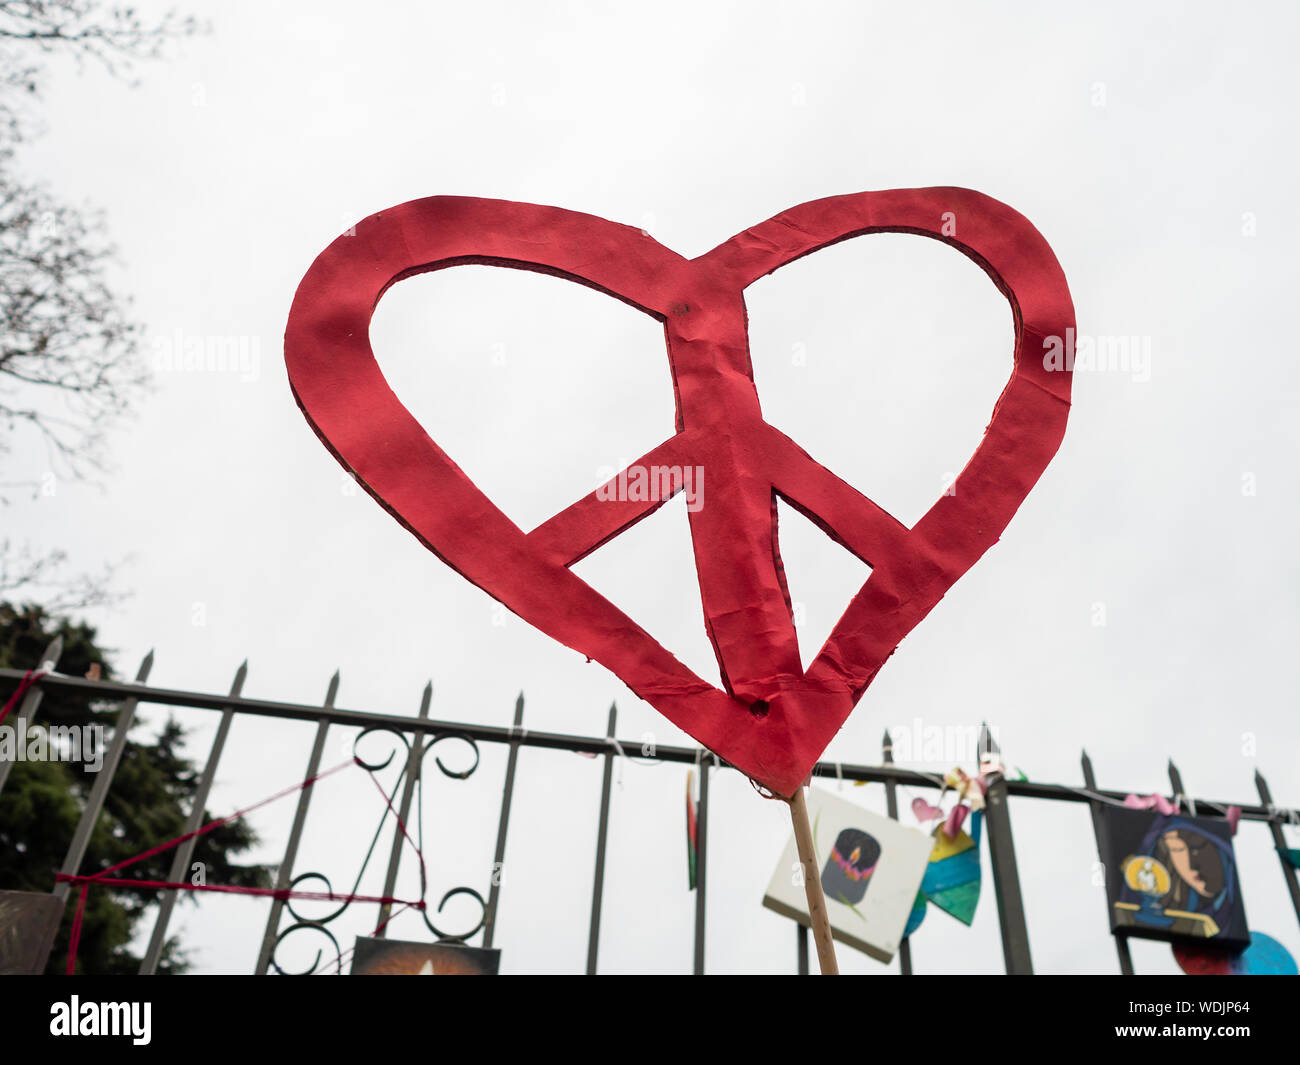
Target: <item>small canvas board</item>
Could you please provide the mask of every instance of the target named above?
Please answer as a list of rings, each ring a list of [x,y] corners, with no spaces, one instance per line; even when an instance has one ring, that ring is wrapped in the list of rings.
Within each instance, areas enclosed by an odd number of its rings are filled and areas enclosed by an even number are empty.
[[[887,963],[899,947],[935,842],[931,836],[812,786],[806,793],[816,858],[834,938]],[[762,904],[805,925],[811,925],[795,840],[792,832],[769,884]]]
[[[1154,811],[1109,806],[1102,811],[1101,834],[1112,933],[1118,935],[1198,943],[1237,952],[1250,946],[1250,937],[1233,846],[1232,830],[1226,819],[1178,813],[1166,816]]]
[[[42,972],[60,924],[64,909],[64,901],[50,894],[12,891],[2,891],[0,895],[0,975],[36,975]]]
[[[353,975],[497,975],[500,962],[500,950],[478,948],[451,942],[425,943],[401,941],[370,937],[357,937],[351,969]]]

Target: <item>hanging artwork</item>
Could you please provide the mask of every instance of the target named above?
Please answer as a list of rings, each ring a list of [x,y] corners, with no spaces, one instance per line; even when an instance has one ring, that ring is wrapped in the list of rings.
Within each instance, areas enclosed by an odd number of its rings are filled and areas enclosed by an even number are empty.
[[[0,975],[37,975],[41,973],[57,932],[64,910],[64,902],[52,894],[3,890],[0,894]]]
[[[1250,932],[1250,945],[1241,951],[1224,950],[1203,942],[1181,941],[1173,944],[1173,955],[1183,971],[1189,975],[1285,975],[1294,976],[1300,974],[1295,960],[1287,949],[1274,938],[1259,932]]]
[[[904,940],[913,935],[922,924],[926,915],[927,900],[923,890],[917,893],[903,933]]]
[[[970,832],[960,830],[950,836],[944,824],[936,828],[933,837],[934,842],[922,883],[922,892],[930,902],[968,926],[972,924],[979,898],[982,878],[979,847],[982,825],[982,811],[977,811],[970,815]]]
[[[807,801],[813,832],[813,843],[833,936],[881,961],[891,961],[912,917],[932,843],[926,834],[815,788],[808,788]],[[763,905],[808,926],[810,922],[806,894],[800,876],[801,868],[793,836],[784,850],[764,896]]]
[[[918,796],[911,805],[914,816],[923,824],[931,824],[930,834],[934,841],[918,901],[922,913],[909,922],[908,935],[920,924],[927,900],[968,926],[972,923],[979,899],[982,875],[979,848],[988,775],[1002,771],[999,755],[994,750],[981,755],[980,775],[972,778],[958,766],[945,775],[938,804],[933,804]],[[946,813],[941,802],[950,791],[957,799]],[[969,831],[963,830],[963,824],[969,824]]]
[[[1108,806],[1102,813],[1102,838],[1112,933],[1165,940],[1195,940],[1225,948],[1244,949],[1251,943],[1233,849],[1230,825],[1222,819]]]
[[[355,944],[351,971],[353,975],[496,975],[499,969],[500,950],[471,947],[457,943],[427,943],[396,941],[380,938],[358,937]]]
[[[367,217],[319,254],[297,289],[285,334],[285,364],[296,401],[320,440],[381,506],[431,551],[525,621],[615,673],[629,688],[706,747],[781,797],[792,797],[895,648],[999,537],[1054,455],[1066,429],[1073,362],[1074,311],[1064,275],[1044,237],[1017,211],[978,192],[952,187],[862,192],[808,202],[754,226],[694,260],[676,254],[639,229],[556,207],[442,195],[405,203]],[[617,477],[531,530],[520,528],[487,497],[414,418],[380,372],[369,339],[371,316],[387,288],[413,275],[469,263],[543,272],[602,291],[663,323],[677,413],[662,442]],[[763,418],[750,359],[745,290],[771,272],[845,239],[890,232],[942,241],[982,267],[1013,308],[1014,334],[1007,383],[960,474],[919,521],[907,526],[822,465]],[[633,620],[571,571],[573,565],[643,519],[678,491],[695,491],[701,504],[688,510],[705,625],[718,659],[723,683],[716,688],[684,665]],[[811,664],[804,668],[777,540],[778,497],[801,512],[873,569]],[[648,474],[667,491],[628,492]],[[544,441],[520,440],[520,448],[544,447]]]

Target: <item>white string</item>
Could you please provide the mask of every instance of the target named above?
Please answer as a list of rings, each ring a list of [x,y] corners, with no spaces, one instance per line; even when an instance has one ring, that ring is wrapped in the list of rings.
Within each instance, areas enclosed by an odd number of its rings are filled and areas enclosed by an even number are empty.
[[[623,787],[623,768],[626,761],[626,755],[619,741],[614,736],[608,736],[606,741],[614,750],[619,759],[616,782],[621,791]]]

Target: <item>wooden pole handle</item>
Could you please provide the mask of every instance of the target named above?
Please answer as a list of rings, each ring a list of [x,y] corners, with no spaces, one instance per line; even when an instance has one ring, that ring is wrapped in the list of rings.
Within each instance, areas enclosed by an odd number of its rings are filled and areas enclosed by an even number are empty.
[[[811,827],[803,788],[799,787],[789,802],[791,815],[799,858],[803,871],[805,889],[821,975],[838,975],[839,971],[835,954],[828,913],[815,854]]]

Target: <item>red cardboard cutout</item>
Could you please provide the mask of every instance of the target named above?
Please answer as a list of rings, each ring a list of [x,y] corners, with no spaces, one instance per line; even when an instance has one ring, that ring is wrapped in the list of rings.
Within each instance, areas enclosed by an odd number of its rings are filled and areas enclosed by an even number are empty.
[[[297,289],[286,332],[286,363],[295,398],[322,441],[387,510],[434,553],[527,622],[613,671],[639,696],[728,762],[784,797],[798,788],[889,655],[953,584],[997,539],[1060,445],[1068,414],[1074,313],[1065,278],[1048,244],[1023,216],[982,194],[956,187],[859,193],[806,203],[740,234],[698,259],[686,260],[637,229],[558,208],[471,198],[432,196],[370,216],[320,254]],[[389,285],[415,274],[470,262],[542,271],[601,290],[663,321],[676,395],[678,432],[633,465],[704,468],[703,506],[688,515],[705,615],[727,690],[718,690],[691,672],[638,625],[569,570],[570,566],[653,511],[663,500],[609,502],[594,492],[527,533],[505,516],[426,433],[387,385],[367,338],[372,312]],[[849,237],[878,232],[907,232],[944,241],[979,263],[1011,303],[1015,321],[1014,366],[983,439],[954,485],[911,530],[822,466],[762,418],[750,361],[743,290],[755,280],[804,255]],[[801,664],[777,543],[775,498],[779,495],[873,568],[809,669]]]

